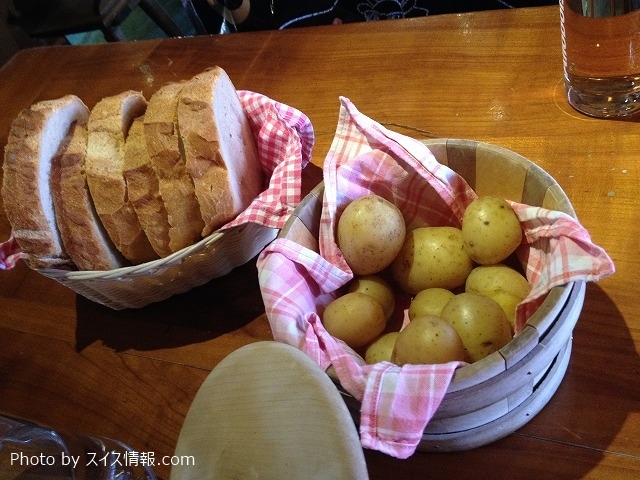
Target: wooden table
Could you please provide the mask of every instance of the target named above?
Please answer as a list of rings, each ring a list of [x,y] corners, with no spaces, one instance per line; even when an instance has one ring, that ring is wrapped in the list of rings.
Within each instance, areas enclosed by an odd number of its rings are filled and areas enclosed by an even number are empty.
[[[420,138],[437,136],[482,140],[513,149],[546,169],[563,187],[595,243],[604,247],[615,261],[618,273],[596,284],[589,284],[583,311],[575,331],[572,359],[562,385],[546,407],[522,429],[498,442],[472,451],[446,454],[418,454],[401,461],[370,450],[366,452],[371,478],[621,478],[640,478],[640,305],[638,298],[640,216],[635,205],[640,193],[640,131],[636,121],[594,120],[574,112],[564,100],[558,7],[543,7],[238,35],[173,39],[78,47],[51,47],[20,52],[0,72],[0,139],[4,145],[12,118],[34,101],[75,93],[91,106],[104,96],[135,88],[149,95],[166,81],[184,79],[216,63],[227,71],[238,88],[257,91],[302,110],[311,118],[317,135],[313,163],[321,166],[336,127],[339,95],[349,97],[361,111],[394,130]],[[114,436],[159,459],[172,454],[189,404],[210,370],[229,353],[247,343],[272,338],[256,280],[255,261],[190,292],[140,310],[118,312],[96,305],[22,265],[0,274],[0,409],[60,428]],[[4,215],[0,215],[0,239],[8,239],[10,227]],[[156,466],[159,476],[169,478],[169,466]]]

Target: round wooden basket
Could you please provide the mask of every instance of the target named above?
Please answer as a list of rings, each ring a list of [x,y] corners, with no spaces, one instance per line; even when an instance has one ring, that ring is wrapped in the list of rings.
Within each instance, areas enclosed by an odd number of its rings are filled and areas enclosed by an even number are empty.
[[[522,332],[503,348],[480,361],[458,369],[437,412],[428,424],[418,448],[424,451],[454,451],[471,449],[497,440],[513,432],[525,424],[542,409],[553,395],[563,378],[570,358],[572,332],[581,311],[585,293],[585,282],[574,282],[552,289],[543,303],[530,319]],[[450,139],[437,139],[425,141],[439,162],[447,165],[463,177],[479,195],[491,194],[527,204],[561,211],[575,217],[575,213],[568,198],[554,179],[543,170],[522,156],[501,147],[473,141]],[[316,251],[324,187],[320,183],[301,203],[280,234]],[[358,401],[341,388],[338,381],[334,379],[354,417],[358,422],[360,406]]]

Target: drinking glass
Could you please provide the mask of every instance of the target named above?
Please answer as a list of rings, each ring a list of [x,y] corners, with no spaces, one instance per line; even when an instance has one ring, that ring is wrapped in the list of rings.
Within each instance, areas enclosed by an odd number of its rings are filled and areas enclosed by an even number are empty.
[[[62,433],[26,420],[16,418],[0,413],[0,480],[7,480],[146,480],[157,480],[149,462],[141,461],[140,455],[130,447],[119,441],[103,437]]]
[[[560,0],[561,29],[565,87],[569,103],[577,110],[590,116],[602,118],[628,116],[640,109],[640,0]]]

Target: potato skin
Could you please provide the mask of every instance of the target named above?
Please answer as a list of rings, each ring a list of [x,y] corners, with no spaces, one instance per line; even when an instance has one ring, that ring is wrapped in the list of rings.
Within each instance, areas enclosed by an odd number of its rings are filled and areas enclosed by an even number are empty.
[[[522,242],[522,227],[513,209],[505,199],[493,196],[481,196],[468,205],[464,213],[462,221],[462,232],[465,250],[476,263],[485,265],[499,263],[506,259]]]
[[[347,263],[355,275],[368,275],[378,273],[387,267],[393,260],[401,248],[406,234],[406,227],[403,215],[395,205],[382,197],[374,194],[370,194],[356,199],[349,203],[339,218],[337,228],[337,243]]]
[[[375,299],[379,301],[385,314],[385,318],[389,320],[395,311],[396,303],[395,292],[389,283],[381,277],[377,275],[367,275],[354,278],[349,286],[348,292],[359,292],[370,295]]]
[[[371,343],[367,348],[364,356],[366,363],[373,364],[385,361],[391,362],[393,351],[399,332],[390,332],[380,336]]]
[[[461,230],[455,227],[442,226],[438,227],[422,227],[416,228],[407,233],[402,248],[391,266],[392,276],[399,287],[407,293],[414,295],[424,289],[436,287],[452,290],[464,284],[467,277],[474,265],[471,259],[464,249]]]
[[[386,326],[386,321],[383,309],[379,302],[369,295],[359,292],[349,292],[335,299],[326,307],[322,317],[323,324],[328,333],[337,338],[344,341],[347,345],[355,349],[365,346],[381,334]]]
[[[475,362],[500,349],[512,339],[511,328],[506,315],[498,303],[489,297],[471,292],[465,292],[457,295],[449,301],[442,311],[441,318],[450,323],[458,333],[471,362]]]
[[[433,288],[428,288],[421,291],[411,300],[408,311],[408,315],[410,320],[418,316],[430,315],[435,316],[440,316],[442,310],[448,301],[456,295],[449,290],[435,287]]]
[[[458,333],[449,323],[438,317],[426,315],[414,318],[399,334],[396,340],[392,358],[392,362],[400,366],[407,364],[431,364],[446,363],[452,361],[466,361],[466,355],[462,341]]]
[[[515,327],[515,312],[516,306],[526,298],[531,290],[531,286],[523,275],[514,269],[504,264],[498,264],[494,265],[485,265],[474,268],[468,277],[465,284],[465,291],[478,293],[491,297],[502,307],[505,312],[513,330]]]

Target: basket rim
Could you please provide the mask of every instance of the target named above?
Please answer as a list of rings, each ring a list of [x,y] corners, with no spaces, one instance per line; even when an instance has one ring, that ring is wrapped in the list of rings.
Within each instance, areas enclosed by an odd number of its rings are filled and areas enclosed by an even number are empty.
[[[562,347],[542,379],[536,384],[534,389],[535,395],[531,395],[522,401],[518,406],[490,422],[465,430],[446,432],[433,432],[425,430],[417,449],[419,451],[445,452],[450,451],[468,450],[479,447],[503,438],[517,430],[526,424],[544,408],[556,392],[566,373],[572,352],[572,339],[568,338]],[[509,426],[504,428],[505,423]]]
[[[550,185],[554,185],[560,192],[566,201],[566,206],[569,207],[569,211],[563,211],[577,220],[577,215],[570,200],[562,188],[551,174],[535,163],[523,155],[508,148],[492,143],[476,140],[443,137],[441,138],[436,138],[420,140],[425,146],[436,145],[460,147],[480,146],[509,157],[521,164],[534,174],[547,180]]]
[[[65,270],[50,268],[37,269],[37,271],[51,278],[63,278],[70,281],[110,280],[125,277],[132,277],[153,274],[155,270],[159,270],[178,265],[191,256],[214,244],[222,239],[224,235],[227,235],[237,230],[245,228],[253,221],[246,224],[238,225],[227,230],[214,232],[208,236],[189,246],[183,248],[165,257],[136,265],[126,266],[114,269],[101,271],[97,270]],[[255,224],[262,228],[272,228],[257,224]]]

